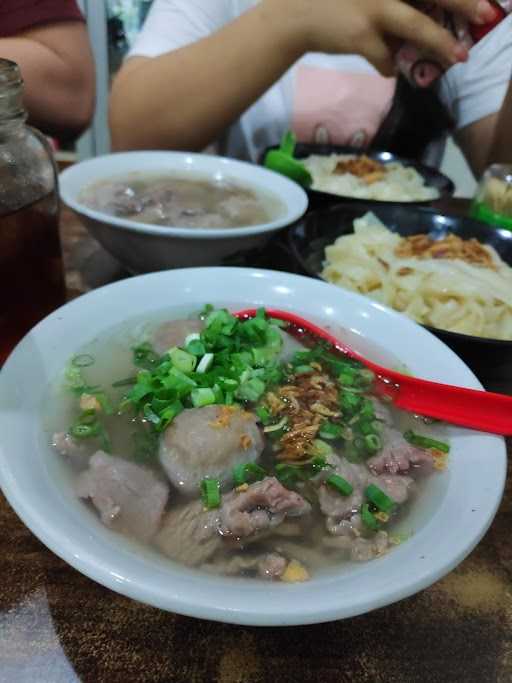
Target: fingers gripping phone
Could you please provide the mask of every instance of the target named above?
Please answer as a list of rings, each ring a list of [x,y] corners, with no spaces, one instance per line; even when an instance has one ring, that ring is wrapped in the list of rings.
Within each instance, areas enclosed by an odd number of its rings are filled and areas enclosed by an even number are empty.
[[[428,15],[435,21],[450,31],[459,42],[469,49],[484,37],[512,11],[512,0],[490,0],[495,7],[495,18],[490,22],[484,25],[471,24],[464,18],[447,11],[435,3],[421,0],[411,3],[420,10]],[[407,79],[413,85],[424,88],[429,86],[442,75],[445,69],[437,60],[412,44],[406,43],[398,51],[396,55],[396,64],[398,69]]]

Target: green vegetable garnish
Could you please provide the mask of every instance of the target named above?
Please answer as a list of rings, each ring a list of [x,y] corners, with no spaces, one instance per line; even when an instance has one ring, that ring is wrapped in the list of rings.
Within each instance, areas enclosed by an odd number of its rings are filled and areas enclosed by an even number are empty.
[[[195,356],[181,349],[177,348],[172,348],[168,353],[172,361],[174,367],[186,374],[192,373],[196,366],[197,361]]]
[[[375,531],[380,531],[381,525],[369,508],[369,505],[366,503],[361,506],[361,517],[363,522],[370,530]]]
[[[193,407],[201,407],[214,404],[216,403],[215,393],[212,388],[201,388],[195,389],[191,392],[191,400]]]
[[[375,434],[369,434],[364,437],[364,441],[367,451],[371,454],[376,453],[382,448],[382,444],[381,440],[379,436]]]
[[[133,348],[133,363],[138,367],[151,370],[159,361],[159,357],[148,342],[145,342]]]
[[[365,490],[364,493],[367,499],[378,509],[387,514],[390,514],[397,507],[397,503],[388,496],[384,491],[374,484],[370,484]]]
[[[326,480],[326,484],[337,491],[344,496],[350,496],[353,492],[353,486],[345,479],[339,475],[335,474],[331,474]]]
[[[261,467],[255,463],[242,463],[233,468],[233,478],[235,486],[239,486],[249,482],[258,481],[264,479],[267,475],[266,471]]]
[[[415,433],[411,430],[407,430],[403,435],[406,440],[410,443],[421,448],[428,449],[434,449],[440,451],[444,453],[449,453],[450,449],[449,444],[424,436]]]
[[[339,424],[327,421],[328,422],[323,423],[319,431],[319,436],[323,439],[333,440],[334,439],[342,438],[344,431],[344,427]]]
[[[94,410],[86,410],[81,412],[79,416],[71,426],[68,433],[74,438],[80,440],[94,438],[98,439],[103,450],[107,452],[111,452],[111,443],[107,432],[105,428],[98,418],[98,413]]]
[[[284,486],[292,486],[301,481],[307,481],[319,473],[325,468],[331,467],[331,465],[327,464],[324,457],[316,457],[310,461],[301,465],[293,465],[285,463],[280,463],[275,466],[275,475]]]
[[[259,310],[255,318],[241,321],[226,310],[209,306],[202,310],[205,326],[201,333],[193,333],[187,337],[185,348],[172,348],[160,358],[147,342],[134,348],[134,363],[141,369],[137,375],[136,381],[121,402],[122,411],[132,406],[136,413],[148,419],[156,431],[162,432],[180,411],[186,408],[217,404],[256,403],[270,386],[280,383],[286,374],[277,359],[282,347],[282,339],[278,329],[266,316],[263,309]]]
[[[220,492],[220,483],[218,479],[210,478],[206,478],[202,480],[200,487],[201,489],[201,498],[204,506],[208,509],[214,509],[220,506],[221,495]]]

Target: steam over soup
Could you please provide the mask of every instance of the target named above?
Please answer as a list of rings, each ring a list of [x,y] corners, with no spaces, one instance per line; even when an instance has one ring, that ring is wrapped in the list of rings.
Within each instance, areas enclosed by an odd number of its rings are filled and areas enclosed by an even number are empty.
[[[225,228],[258,225],[276,220],[284,211],[284,205],[276,196],[246,188],[228,179],[215,180],[191,176],[184,177],[160,173],[132,173],[108,181],[102,180],[87,186],[81,194],[80,201],[90,208],[124,219],[162,226],[198,228]]]
[[[200,317],[169,321],[151,328],[151,334],[132,348],[106,344],[97,350],[86,349],[72,359],[65,372],[66,389],[60,398],[52,444],[69,471],[77,495],[89,504],[104,524],[185,565],[228,575],[252,576],[287,582],[303,581],[323,567],[373,559],[403,540],[397,529],[422,492],[423,482],[444,468],[449,447],[434,427],[381,401],[375,393],[375,377],[368,369],[295,329],[268,318],[262,308],[254,319],[240,321],[224,309],[205,308]],[[113,354],[118,365],[112,369]]]

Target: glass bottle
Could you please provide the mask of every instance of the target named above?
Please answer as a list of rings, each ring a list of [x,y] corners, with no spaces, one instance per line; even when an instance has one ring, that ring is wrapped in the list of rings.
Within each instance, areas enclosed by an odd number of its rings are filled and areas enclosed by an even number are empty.
[[[512,231],[512,164],[492,164],[485,172],[480,182],[471,207],[471,216],[494,226],[506,228]]]
[[[0,366],[17,342],[41,319],[65,301],[65,290],[58,225],[59,209],[57,171],[50,146],[44,136],[26,124],[26,113],[22,105],[23,83],[18,66],[9,60],[0,59]]]

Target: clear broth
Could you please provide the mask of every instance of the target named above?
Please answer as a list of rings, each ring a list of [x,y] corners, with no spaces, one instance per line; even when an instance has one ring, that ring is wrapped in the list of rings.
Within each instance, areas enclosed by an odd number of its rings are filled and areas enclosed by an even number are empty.
[[[166,173],[144,173],[140,172],[92,183],[80,193],[80,201],[90,208],[120,218],[152,225],[195,228],[214,228],[218,229],[251,226],[272,222],[284,214],[284,204],[279,198],[266,192],[245,187],[230,179],[213,180],[199,176],[183,176]]]
[[[112,383],[134,374],[131,349],[134,345],[151,339],[155,330],[162,322],[197,317],[197,311],[174,307],[170,316],[168,312],[150,319],[139,317],[103,334],[77,351],[77,354],[89,354],[95,358],[95,364],[83,370],[88,382],[101,385],[107,392],[114,405],[118,405],[127,388],[111,388]],[[278,552],[303,562],[313,572],[345,569],[354,565],[342,552],[324,547],[322,540],[326,535],[324,514],[314,505],[311,515],[311,523],[305,526],[299,539],[272,536],[253,543],[242,551],[245,555]],[[434,474],[428,477],[418,473],[415,477],[415,492],[401,508],[399,513],[388,526],[389,534],[409,535],[418,529],[433,513],[447,486],[447,478]],[[134,437],[144,428],[139,418],[113,415],[104,419],[112,442],[112,453],[149,468],[167,481],[165,474],[157,459],[150,461],[135,454]],[[52,433],[65,431],[77,415],[76,398],[63,386],[62,377],[50,390],[44,405],[49,406],[42,420],[46,443],[51,443]],[[50,463],[50,474],[72,493],[77,476],[87,467],[85,460],[78,464],[54,451]],[[393,409],[394,425],[401,431],[411,427],[437,439],[446,439],[446,428],[442,425],[426,425],[421,418]],[[361,341],[362,350],[392,367],[403,367],[396,357],[365,339]],[[165,562],[173,562],[152,543],[144,545],[132,537],[118,534],[119,539],[123,539],[140,552],[157,553]],[[171,487],[167,510],[194,500]],[[272,469],[275,459],[270,449],[266,448],[258,462],[265,468]],[[223,564],[208,563],[198,569],[222,574]],[[226,564],[237,552],[231,548],[224,551]],[[89,442],[86,455],[91,456],[100,447]],[[331,328],[331,332],[343,339],[345,330]],[[91,502],[82,502],[96,515],[96,511]],[[254,571],[240,572],[240,576],[253,577]],[[226,306],[233,311],[241,306]]]

